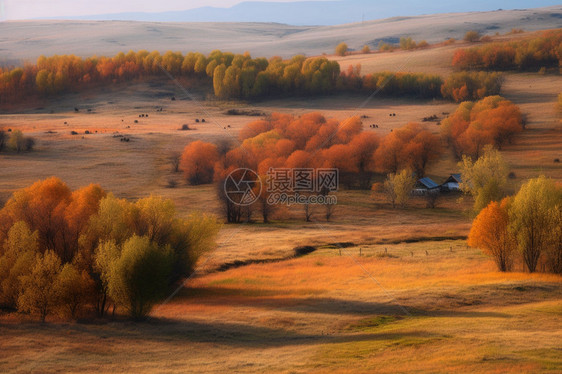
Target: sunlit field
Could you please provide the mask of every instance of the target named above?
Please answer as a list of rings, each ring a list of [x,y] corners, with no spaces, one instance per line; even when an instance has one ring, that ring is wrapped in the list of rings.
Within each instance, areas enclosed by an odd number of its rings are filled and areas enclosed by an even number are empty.
[[[472,221],[472,198],[455,192],[443,194],[433,209],[426,207],[426,199],[414,196],[404,208],[393,208],[382,193],[339,186],[334,214],[327,222],[323,205],[313,207],[311,222],[305,222],[302,206],[284,206],[272,213],[271,223],[263,223],[257,211],[248,223],[222,224],[214,249],[200,258],[191,277],[178,283],[176,292],[156,305],[146,320],[133,323],[119,307],[105,318],[81,318],[71,322],[53,313],[43,324],[31,315],[0,309],[0,372],[137,372],[347,373],[446,372],[522,372],[562,372],[562,276],[543,272],[529,273],[520,257],[515,260],[512,272],[499,272],[492,258],[466,244]],[[171,80],[152,80],[114,84],[35,103],[11,105],[0,113],[0,129],[20,130],[37,140],[33,152],[0,152],[0,207],[18,190],[50,176],[57,176],[74,189],[94,183],[129,201],[154,195],[173,200],[179,217],[188,217],[193,210],[213,214],[222,223],[225,217],[214,184],[189,185],[181,171],[175,171],[172,162],[191,141],[240,143],[239,131],[250,122],[275,112],[299,116],[313,111],[340,120],[359,115],[365,131],[384,136],[412,121],[423,123],[433,134],[440,134],[440,124],[459,104],[441,99],[392,98],[357,94],[338,94],[308,98],[291,97],[259,101],[223,101],[212,98],[210,93],[183,80],[193,99],[187,98]],[[562,183],[561,153],[562,147],[562,117],[555,105],[562,86],[561,74],[506,72],[501,95],[519,106],[527,121],[525,129],[500,148],[513,172],[508,181],[508,194],[514,194],[527,179],[543,175]],[[450,61],[454,50],[467,43],[437,44],[423,50],[329,56],[342,66],[361,64],[364,73],[396,70],[448,75],[453,71]],[[439,183],[458,171],[457,160],[449,148],[426,169],[426,175]],[[313,246],[317,250],[302,256],[294,255],[296,246]],[[521,38],[517,35],[497,37],[501,40]],[[229,109],[242,110],[242,115],[228,114]],[[383,182],[384,176],[377,174],[372,182]],[[436,120],[421,122],[432,115]]]

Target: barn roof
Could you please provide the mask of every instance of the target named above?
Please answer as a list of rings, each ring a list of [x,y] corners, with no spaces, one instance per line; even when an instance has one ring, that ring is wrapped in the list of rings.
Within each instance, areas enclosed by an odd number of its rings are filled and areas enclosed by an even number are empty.
[[[418,183],[422,184],[424,186],[429,189],[437,188],[440,186],[434,182],[434,181],[427,177],[425,177],[418,180]]]

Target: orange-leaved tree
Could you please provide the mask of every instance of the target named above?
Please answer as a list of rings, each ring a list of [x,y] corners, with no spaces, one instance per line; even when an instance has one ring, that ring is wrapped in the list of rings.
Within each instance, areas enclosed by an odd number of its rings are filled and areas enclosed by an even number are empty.
[[[509,271],[512,265],[513,255],[517,248],[516,241],[512,233],[509,229],[509,214],[508,210],[510,202],[510,198],[505,198],[500,202],[492,201],[479,214],[473,222],[468,238],[468,245],[479,248],[485,253],[492,256],[497,266],[500,271]]]
[[[213,181],[215,163],[220,159],[216,145],[197,140],[191,143],[185,147],[181,157],[180,167],[183,172],[186,179],[190,184],[195,185],[210,183]]]

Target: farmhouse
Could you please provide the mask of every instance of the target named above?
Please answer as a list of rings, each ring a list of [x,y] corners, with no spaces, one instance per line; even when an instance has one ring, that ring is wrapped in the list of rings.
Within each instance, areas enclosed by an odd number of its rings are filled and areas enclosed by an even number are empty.
[[[451,174],[447,180],[440,186],[441,190],[446,192],[453,191],[460,191],[460,186],[459,186],[462,180],[461,179],[461,174]]]
[[[412,194],[417,195],[425,195],[429,193],[439,192],[439,185],[436,183],[431,179],[427,177],[423,177],[425,178],[418,179],[412,191]]]

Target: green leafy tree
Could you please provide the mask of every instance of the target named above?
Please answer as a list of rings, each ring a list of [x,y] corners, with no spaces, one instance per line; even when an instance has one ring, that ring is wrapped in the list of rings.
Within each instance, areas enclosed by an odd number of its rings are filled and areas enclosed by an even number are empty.
[[[114,246],[101,246],[97,256],[113,258],[109,264],[101,260],[99,264],[109,267],[103,270],[107,278],[109,294],[116,303],[126,309],[130,316],[136,320],[146,317],[155,303],[163,297],[167,288],[172,268],[173,253],[170,246],[160,247],[145,237],[133,236],[124,243],[117,258]],[[105,255],[104,250],[108,250],[112,252]]]
[[[47,315],[51,313],[57,306],[57,290],[53,287],[61,269],[61,262],[58,256],[52,251],[48,250],[42,255],[37,255],[35,264],[33,266],[30,274],[21,277],[22,283],[22,292],[18,299],[18,310],[39,315],[42,322],[44,322]]]
[[[559,234],[557,230],[559,229],[559,211],[562,204],[562,188],[556,185],[554,181],[543,176],[530,180],[524,184],[514,198],[510,211],[510,228],[515,235],[525,263],[530,273],[535,271],[541,255],[547,252],[549,245]]]

